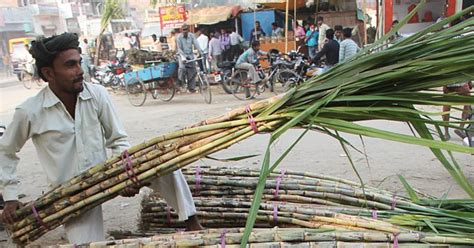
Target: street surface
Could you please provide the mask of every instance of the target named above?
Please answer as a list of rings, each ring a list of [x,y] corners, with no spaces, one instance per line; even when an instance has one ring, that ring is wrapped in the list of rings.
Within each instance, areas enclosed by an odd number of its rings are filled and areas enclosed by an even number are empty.
[[[449,191],[449,198],[461,198],[466,196],[427,148],[368,138],[364,138],[369,164],[367,163],[364,155],[352,150],[353,159],[365,183],[391,190],[398,194],[405,194],[404,190],[396,175],[404,175],[410,184],[423,192],[439,196]],[[226,112],[247,102],[237,100],[231,95],[224,94],[220,86],[213,86],[213,104],[207,105],[199,94],[190,95],[184,94],[178,95],[169,103],[153,100],[150,95],[143,107],[134,107],[128,101],[124,93],[110,93],[130,138],[131,144],[135,145],[162,134],[188,126],[197,122]],[[280,168],[318,173],[354,180],[358,180],[338,142],[332,138],[316,132],[307,134],[284,161]],[[47,190],[46,180],[31,141],[28,141],[18,155],[21,159],[17,170],[21,184],[21,193],[25,194],[24,202],[31,201]],[[103,205],[106,230],[136,230],[140,200],[147,190],[142,190],[141,195],[133,198],[119,197]],[[0,125],[9,124],[13,115],[15,107],[27,98],[36,94],[41,89],[35,86],[29,91],[13,78],[0,80]],[[223,158],[253,154],[263,154],[268,143],[269,135],[259,134],[213,156]],[[196,163],[209,165],[238,167],[260,167],[264,155],[242,161],[224,163],[205,159]],[[283,136],[272,148],[272,157],[276,158],[301,134],[302,130],[292,130]],[[455,154],[468,179],[474,184],[473,155]],[[374,121],[366,123],[371,126],[411,134],[407,125],[384,121]],[[61,227],[41,239],[34,244],[57,244],[65,234]],[[364,150],[359,137],[350,135],[344,136],[360,150]],[[452,133],[452,142],[461,144],[461,139]],[[268,93],[258,97],[257,101],[272,95]]]

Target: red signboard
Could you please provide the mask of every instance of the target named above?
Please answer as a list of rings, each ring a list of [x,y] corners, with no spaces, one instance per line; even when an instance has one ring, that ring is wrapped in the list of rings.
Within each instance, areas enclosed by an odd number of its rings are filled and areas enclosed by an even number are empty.
[[[184,5],[179,5],[175,6],[159,7],[160,22],[161,28],[179,28],[186,20],[186,13]]]

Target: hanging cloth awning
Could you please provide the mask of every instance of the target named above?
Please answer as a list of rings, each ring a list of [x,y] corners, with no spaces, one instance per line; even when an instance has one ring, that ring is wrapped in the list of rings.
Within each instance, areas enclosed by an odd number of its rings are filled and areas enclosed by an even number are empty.
[[[264,6],[269,8],[273,8],[285,11],[286,9],[286,1],[288,0],[256,0],[256,3]],[[289,0],[289,10],[293,10],[295,5],[295,1],[296,1],[296,7],[297,9],[306,7],[306,0],[293,0]]]
[[[214,7],[196,8],[189,10],[188,19],[186,23],[190,25],[210,25],[218,23],[223,21],[227,21],[228,19],[236,17],[242,9],[238,4],[233,6],[218,6]]]

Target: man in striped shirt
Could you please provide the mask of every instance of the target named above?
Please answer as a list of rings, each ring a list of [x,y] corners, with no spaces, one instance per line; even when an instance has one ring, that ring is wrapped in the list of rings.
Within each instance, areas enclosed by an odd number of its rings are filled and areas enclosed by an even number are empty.
[[[339,63],[343,62],[354,56],[360,49],[356,43],[351,39],[352,32],[351,28],[346,28],[342,31],[343,35],[343,39],[340,43],[339,54]]]

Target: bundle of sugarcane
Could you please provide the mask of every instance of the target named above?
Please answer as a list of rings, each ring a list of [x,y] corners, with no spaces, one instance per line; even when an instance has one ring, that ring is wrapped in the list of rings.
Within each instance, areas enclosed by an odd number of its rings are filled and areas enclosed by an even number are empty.
[[[330,209],[326,210],[309,205],[283,202],[261,202],[257,218],[256,227],[271,227],[275,226],[284,227],[327,228],[333,228],[339,230],[372,230],[390,233],[400,233],[403,229],[392,224],[383,221],[370,218],[348,215],[334,212]],[[211,199],[203,197],[198,197],[194,199],[198,216],[202,225],[208,228],[239,227],[244,227],[252,202],[244,199]],[[160,229],[168,227],[179,228],[185,227],[184,222],[177,221],[178,214],[166,204],[166,202],[160,199],[149,200],[142,205],[140,228],[141,232],[161,232]]]
[[[372,52],[384,43],[384,38],[349,61],[336,66],[322,76],[312,79],[283,95],[251,104],[245,107],[234,110],[222,116],[204,121],[188,128],[160,136],[133,147],[123,153],[91,168],[45,194],[30,204],[17,211],[17,221],[9,227],[13,241],[23,244],[30,242],[78,215],[117,196],[122,189],[172,172],[210,154],[228,147],[258,133],[272,132],[271,142],[275,141],[287,130],[294,127],[302,127],[308,130],[317,130],[337,138],[345,149],[348,143],[338,135],[342,132],[420,145],[428,146],[470,197],[474,197],[474,191],[459,166],[448,160],[440,150],[474,153],[473,148],[435,140],[426,125],[458,127],[451,122],[436,121],[428,117],[429,113],[416,109],[414,105],[450,105],[473,104],[473,97],[445,95],[430,91],[446,84],[473,79],[474,72],[474,56],[470,56],[474,49],[473,18],[467,20],[460,24],[438,32],[433,32],[457,17],[474,9],[474,7],[446,19],[382,51]],[[382,119],[410,123],[420,137],[405,135],[363,126],[355,121]],[[267,149],[261,174],[261,182],[256,190],[253,206],[257,206],[266,175],[282,160],[280,159],[270,168],[269,149]],[[256,215],[255,210],[250,216],[249,227]]]
[[[352,181],[312,173],[300,172],[283,170],[269,175],[266,182],[262,197],[265,201],[260,204],[256,226],[263,227],[275,225],[281,226],[292,225],[297,225],[301,227],[316,227],[310,221],[322,221],[313,216],[332,217],[335,224],[339,218],[343,223],[347,215],[358,217],[364,216],[381,220],[414,230],[428,232],[434,232],[446,235],[463,235],[467,237],[474,236],[474,215],[472,211],[474,204],[474,200],[465,200],[461,201],[447,200],[443,203],[434,199],[422,199],[415,203],[408,198],[397,196],[393,193],[370,187],[363,187]],[[193,194],[200,219],[205,227],[230,227],[243,226],[253,197],[253,189],[257,186],[259,173],[258,169],[197,166],[185,168],[183,172]],[[139,228],[143,232],[161,232],[160,228],[174,227],[178,228],[183,227],[183,223],[178,222],[174,210],[170,209],[158,194],[154,193],[143,199]],[[353,223],[359,222],[355,219]]]
[[[357,231],[337,231],[333,229],[314,229],[292,228],[274,228],[272,229],[256,229],[250,235],[248,247],[331,247],[338,247],[339,242],[356,247],[433,247],[440,245],[447,248],[450,245],[456,245],[456,247],[472,247],[474,240],[466,238],[452,238],[440,237],[435,235],[404,232],[397,234],[388,234],[381,232]],[[145,238],[98,242],[83,246],[63,245],[57,248],[88,247],[128,247],[126,248],[143,247],[151,248],[154,247],[238,247],[242,241],[244,229],[230,228],[228,229],[211,229],[199,232],[188,232],[156,236]]]

